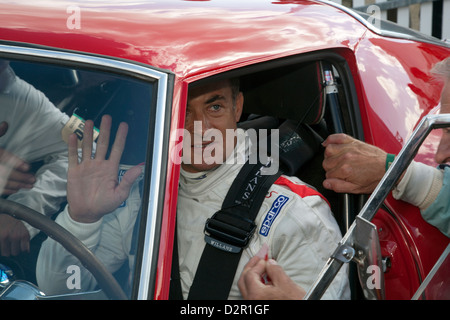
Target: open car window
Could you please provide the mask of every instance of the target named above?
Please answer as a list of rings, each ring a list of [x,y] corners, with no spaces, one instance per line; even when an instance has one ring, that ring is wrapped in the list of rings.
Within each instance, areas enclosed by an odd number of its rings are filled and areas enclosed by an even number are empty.
[[[0,187],[3,198],[30,208],[56,222],[75,236],[93,253],[117,281],[128,298],[138,290],[134,285],[140,274],[142,250],[152,250],[141,246],[146,232],[152,234],[145,227],[154,228],[155,217],[148,216],[151,173],[155,168],[151,158],[154,153],[155,120],[161,83],[157,77],[139,76],[100,66],[61,61],[37,62],[35,58],[15,58],[9,54],[4,57],[0,56],[0,149],[3,155],[7,153],[15,156],[1,158],[2,180]],[[120,122],[128,123],[128,134],[117,174],[118,184],[127,171],[136,166],[141,166],[142,172],[132,185],[129,195],[117,208],[96,223],[84,224],[72,219],[67,203],[66,187],[68,164],[68,136],[74,132],[78,137],[80,158],[85,120],[92,120],[97,131],[104,115],[109,115],[112,119],[111,135],[109,145],[110,151]],[[76,257],[57,241],[27,223],[19,223],[16,227],[30,235],[29,250],[26,237],[16,244],[11,241],[2,243],[0,261],[1,276],[0,295],[15,281],[24,281],[37,287],[40,293],[39,298],[57,297],[97,291],[100,287],[97,280]],[[13,186],[14,176],[18,171],[29,179],[19,189]],[[0,214],[4,227],[8,222],[17,222],[10,215],[15,213]],[[0,227],[0,232],[7,233],[8,229]],[[22,163],[28,166],[17,168]]]

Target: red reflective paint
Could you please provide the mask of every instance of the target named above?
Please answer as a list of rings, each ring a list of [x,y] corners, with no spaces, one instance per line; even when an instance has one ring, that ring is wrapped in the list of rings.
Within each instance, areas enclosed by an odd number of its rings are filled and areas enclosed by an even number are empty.
[[[326,50],[336,53],[346,60],[354,82],[365,139],[391,153],[397,153],[422,117],[438,105],[442,85],[433,81],[429,71],[434,64],[450,55],[450,49],[432,44],[408,40],[383,37],[374,33],[347,13],[324,3],[312,1],[254,1],[247,5],[241,1],[146,1],[132,3],[109,1],[63,2],[37,0],[26,3],[22,1],[0,3],[0,40],[2,44],[19,43],[76,51],[128,60],[167,70],[175,75],[172,103],[171,130],[183,128],[188,84],[209,76],[266,61]],[[382,253],[391,259],[392,266],[385,275],[387,299],[409,299],[448,243],[448,239],[422,219],[418,209],[389,197],[386,202],[387,210],[380,210],[373,222],[378,226]],[[166,184],[154,295],[154,299],[166,299],[168,295],[180,167],[168,162]],[[433,155],[438,137],[430,138],[416,158],[433,165]],[[80,9],[79,14],[71,8],[71,4]],[[173,148],[176,142],[170,141],[169,150]]]

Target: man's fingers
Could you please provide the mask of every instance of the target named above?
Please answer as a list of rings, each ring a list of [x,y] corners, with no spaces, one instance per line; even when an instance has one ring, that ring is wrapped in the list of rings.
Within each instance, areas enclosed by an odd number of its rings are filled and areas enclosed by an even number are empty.
[[[11,241],[10,244],[10,255],[13,256],[17,256],[21,251],[20,252],[21,245],[21,241],[19,240],[15,240],[17,241]]]
[[[0,163],[12,169],[15,169],[23,172],[27,172],[30,168],[30,165],[26,162],[14,154],[3,149],[0,149]]]
[[[10,248],[10,244],[8,239],[4,239],[6,240],[0,241],[0,256],[9,257],[11,254]]]
[[[119,164],[122,156],[123,151],[125,147],[126,139],[128,131],[128,126],[125,122],[120,123],[120,124],[116,134],[115,140],[111,150],[110,158],[109,159],[115,163]]]
[[[11,183],[22,184],[24,185],[29,184],[34,184],[36,180],[34,174],[21,171],[22,170],[13,169],[10,173],[8,177],[8,179]]]
[[[265,267],[265,273],[266,271],[268,277],[270,277],[271,281],[275,284],[279,283],[286,280],[288,277],[281,266],[274,260],[273,259],[269,259],[266,264]]]
[[[248,278],[248,271],[249,273],[260,260],[261,262],[261,258],[257,256],[253,256],[247,263],[244,267],[243,272],[242,270],[241,276],[238,282],[238,285],[242,285],[245,286],[245,280],[247,276]]]
[[[23,160],[15,155],[14,154],[2,149],[0,149],[0,162],[1,162],[8,165],[17,170],[19,170],[23,172],[27,172],[30,168],[29,164],[27,163]],[[0,124],[0,137],[1,137],[6,134],[7,131],[9,126],[7,122],[3,120]]]
[[[333,134],[328,136],[326,140],[321,144],[325,147],[326,147],[331,144],[341,144],[350,143],[355,139],[343,133],[339,133],[337,134]]]
[[[354,176],[354,169],[349,163],[347,160],[341,162],[337,161],[329,160],[325,159],[327,160],[324,160],[322,165],[326,173],[325,175],[327,179],[333,178],[335,179],[348,180]],[[347,159],[350,156],[346,156]]]
[[[23,189],[31,189],[35,183],[36,179],[33,174],[22,173],[22,172],[15,170],[13,170],[9,176],[7,181],[2,192],[2,194],[7,195],[13,194],[17,192],[18,190]]]
[[[93,132],[93,129],[94,125],[92,120],[87,120],[85,123],[84,132],[83,130],[82,151],[82,161],[85,161],[91,159],[92,155]]]
[[[68,143],[68,162],[69,168],[75,168],[78,163],[78,138],[76,134],[72,134],[69,136]]]
[[[363,193],[359,186],[353,183],[345,181],[345,180],[333,178],[329,178],[331,179],[326,179],[323,181],[323,185],[325,189],[331,190],[338,193],[352,193],[356,194]]]
[[[104,115],[101,122],[100,129],[100,133],[97,140],[95,158],[101,160],[105,159],[108,149],[109,145],[110,133],[112,122],[112,118],[108,115]]]
[[[261,291],[264,287],[264,285],[261,281],[261,277],[264,272],[265,268],[266,261],[256,256],[254,256],[246,265],[244,269],[238,282],[238,286],[244,299],[253,299],[256,297],[249,296],[250,292],[257,293]]]
[[[21,252],[25,252],[29,253],[30,251],[30,240],[28,239],[22,239],[20,243],[21,245],[20,250],[21,248]]]
[[[266,271],[266,261],[261,259],[262,260],[257,261],[257,263],[252,267],[251,272],[255,274],[255,275],[259,277],[259,279],[263,276]]]
[[[260,257],[256,256],[254,256],[248,261],[243,270],[243,273],[246,272],[254,267],[261,259]]]
[[[29,252],[29,242],[30,240],[28,232],[22,222],[16,222],[15,224],[9,225],[10,227],[6,233],[5,230],[2,230],[2,236],[0,240],[0,255],[8,257],[9,256],[16,256],[23,252]],[[8,218],[13,219],[9,215]]]
[[[3,149],[0,149],[0,193],[6,195],[12,194],[16,192],[22,188],[31,188],[35,181],[34,175],[26,172],[29,170],[29,165],[18,157],[11,153]]]

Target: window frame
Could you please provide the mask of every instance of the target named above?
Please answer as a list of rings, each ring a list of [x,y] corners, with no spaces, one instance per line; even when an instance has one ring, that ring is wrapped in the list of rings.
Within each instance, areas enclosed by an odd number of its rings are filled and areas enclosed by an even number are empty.
[[[170,71],[158,69],[144,64],[122,59],[85,53],[61,50],[54,48],[29,45],[0,41],[0,56],[5,59],[17,60],[21,59],[28,62],[46,63],[66,67],[84,68],[88,70],[105,72],[153,83],[155,109],[153,114],[154,130],[149,127],[147,160],[151,165],[150,171],[145,173],[145,180],[144,195],[149,195],[143,198],[143,208],[146,214],[141,217],[138,246],[131,299],[149,299],[153,298],[157,265],[165,189],[172,100],[174,81],[174,76]]]

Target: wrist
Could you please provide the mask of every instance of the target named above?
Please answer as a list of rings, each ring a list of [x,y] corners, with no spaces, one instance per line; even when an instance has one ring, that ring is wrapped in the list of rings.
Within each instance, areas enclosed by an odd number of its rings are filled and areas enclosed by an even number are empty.
[[[69,216],[72,220],[76,222],[86,224],[99,222],[100,218],[92,217],[91,215],[87,214],[83,214],[79,213],[77,210],[72,210],[70,206],[71,205],[67,205],[67,211]]]
[[[56,217],[56,222],[70,232],[86,245],[89,248],[93,248],[99,243],[100,239],[101,231],[102,219],[94,223],[84,223],[73,220],[69,213],[69,206],[67,205],[63,212]]]

